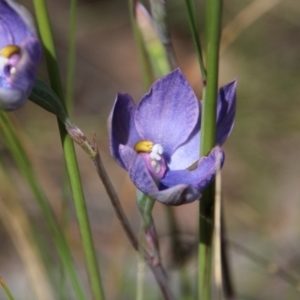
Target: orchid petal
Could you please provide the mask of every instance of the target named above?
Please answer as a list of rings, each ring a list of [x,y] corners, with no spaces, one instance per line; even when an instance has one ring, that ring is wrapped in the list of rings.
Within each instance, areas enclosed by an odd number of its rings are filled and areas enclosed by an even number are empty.
[[[215,177],[217,170],[223,165],[224,161],[224,152],[220,147],[216,146],[217,147],[213,148],[207,157],[202,157],[199,161],[196,169],[192,170],[169,170],[165,175],[161,182],[164,186],[169,187],[175,186],[179,184],[192,185],[200,191],[209,185],[209,184]]]
[[[186,169],[192,165],[194,163],[199,160],[200,156],[200,150],[199,152],[201,134],[200,127],[200,117],[193,131],[190,136],[185,143],[179,146],[175,151],[171,157],[171,159],[169,163],[168,164],[169,169],[174,170]]]
[[[113,156],[121,167],[126,168],[122,161],[120,157],[119,149],[119,145],[127,145],[133,147],[136,142],[140,139],[136,130],[134,122],[134,115],[136,108],[135,104],[131,96],[127,94],[123,94],[119,93],[116,99],[112,110],[108,119],[108,127],[110,143],[110,150]]]
[[[236,92],[237,80],[234,81],[220,88],[218,94],[217,120],[217,135],[216,140],[218,145],[222,145],[230,134],[233,127],[235,117],[236,105]]]
[[[128,173],[131,179],[137,188],[145,194],[154,199],[168,205],[179,205],[187,203],[194,201],[200,197],[200,193],[194,186],[179,185],[160,191],[159,190],[155,182],[150,174],[142,157],[136,153],[133,149],[127,146],[120,145],[120,149],[119,150],[121,158]]]
[[[194,187],[190,185],[186,185],[181,184],[174,186],[164,190],[157,192],[151,192],[150,197],[164,204],[176,206],[193,202],[201,197],[201,193]]]
[[[199,107],[197,99],[190,85],[179,69],[176,70],[156,81],[152,86],[148,94],[145,95],[138,106],[135,117],[136,127],[142,139],[149,140],[156,144],[164,145],[164,152],[167,157],[170,157],[178,146],[185,142],[193,130],[197,122],[199,114]]]
[[[158,192],[158,188],[151,175],[150,174],[142,157],[135,152],[132,148],[128,146],[120,145],[119,150],[120,156],[127,171],[131,179],[137,188],[142,192],[148,195],[152,193]]]
[[[201,135],[201,104],[197,100],[190,86],[179,69],[177,69],[154,83],[149,92],[142,99],[137,107],[129,95],[119,95],[109,119],[109,130],[112,154],[123,168],[127,170],[132,181],[139,190],[150,197],[167,205],[179,205],[193,202],[201,197],[201,191],[207,187],[214,179],[218,170],[222,167],[224,160],[224,151],[218,146],[212,149],[208,156],[199,159],[199,151]],[[216,144],[223,144],[230,133],[233,125],[235,115],[236,89],[236,81],[235,81],[219,89],[216,117],[217,125]],[[162,157],[166,168],[159,177],[152,173],[152,168],[157,163],[151,160],[156,146],[161,148],[159,153]]]
[[[34,84],[36,71],[41,55],[41,47],[36,34],[31,16],[30,15],[25,8],[16,2],[9,0],[6,1],[0,0],[0,87],[0,109],[7,110],[11,110],[16,109],[23,105],[27,98]],[[3,54],[3,51],[8,49],[10,46],[17,50],[6,52],[9,54]]]
[[[31,35],[35,32],[31,16],[29,14],[24,8],[24,7],[13,1],[7,0],[0,0],[0,32],[1,36],[0,41],[0,49],[1,49],[8,44],[20,44],[23,40]]]
[[[218,92],[218,98],[217,121],[217,135],[216,140],[218,145],[222,145],[226,140],[232,130],[235,116],[236,98],[236,86],[237,82],[236,80],[220,88]],[[200,107],[199,119],[192,133],[187,141],[179,147],[176,150],[172,156],[169,164],[168,165],[171,170],[186,169],[196,161],[199,159],[199,152],[194,149],[199,149],[200,145],[201,129],[200,131],[201,115],[201,102]]]

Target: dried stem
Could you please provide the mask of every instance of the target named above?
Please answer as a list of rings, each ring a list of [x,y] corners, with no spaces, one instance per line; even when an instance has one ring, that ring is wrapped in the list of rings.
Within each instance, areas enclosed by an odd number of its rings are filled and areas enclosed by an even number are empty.
[[[222,208],[221,215],[221,257],[222,267],[223,285],[225,298],[228,300],[236,300],[236,295],[232,279],[232,274],[229,261],[228,248],[228,246],[226,240],[226,229],[224,217],[224,212]]]
[[[97,173],[102,182],[111,202],[115,212],[131,244],[134,249],[142,254],[145,260],[151,269],[154,275],[161,290],[165,300],[173,300],[174,298],[172,295],[168,285],[164,270],[161,264],[155,260],[151,254],[139,244],[138,239],[131,226],[122,207],[118,196],[104,167],[99,151],[94,139],[93,145],[91,145],[82,131],[73,124],[69,123],[66,127],[66,129],[73,140],[75,142],[85,151],[92,160],[96,168]]]
[[[137,237],[130,225],[125,213],[122,207],[118,196],[108,176],[102,161],[97,146],[93,146],[94,150],[96,154],[92,159],[95,166],[98,174],[101,180],[110,199],[116,214],[122,226],[134,249],[138,252],[141,250],[141,252],[145,260],[151,269],[164,296],[165,300],[170,300],[174,299],[168,286],[164,270],[161,264],[153,261],[152,256],[144,249],[139,245]]]
[[[137,238],[130,225],[128,221],[124,211],[121,205],[117,194],[108,176],[103,164],[99,153],[98,148],[95,149],[96,155],[96,156],[92,159],[99,177],[101,180],[110,199],[113,206],[115,212],[124,230],[134,249],[137,251],[139,250],[139,247]]]

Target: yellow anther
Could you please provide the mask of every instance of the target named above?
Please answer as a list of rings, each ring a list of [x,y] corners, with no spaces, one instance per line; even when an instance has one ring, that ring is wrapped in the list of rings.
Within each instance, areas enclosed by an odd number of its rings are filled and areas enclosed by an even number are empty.
[[[137,152],[151,152],[153,145],[154,144],[150,141],[144,140],[140,140],[142,141],[137,142],[134,147],[134,150]]]
[[[11,44],[6,46],[1,49],[0,54],[1,55],[6,58],[8,58],[15,54],[19,54],[21,51],[20,47],[19,47],[15,45]]]

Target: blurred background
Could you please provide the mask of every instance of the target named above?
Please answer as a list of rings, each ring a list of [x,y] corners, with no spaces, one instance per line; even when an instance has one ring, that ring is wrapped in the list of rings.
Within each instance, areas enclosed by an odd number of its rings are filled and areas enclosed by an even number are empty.
[[[300,153],[300,6],[298,0],[225,0],[223,14],[223,33],[220,66],[220,86],[238,77],[237,112],[234,130],[225,145],[226,159],[222,174],[223,199],[230,257],[235,288],[240,299],[256,300],[271,299],[300,299],[300,285],[296,282],[300,275]],[[106,122],[117,92],[128,92],[137,102],[145,92],[135,43],[131,27],[127,1],[117,0],[78,0],[76,44],[76,60],[73,122],[92,140],[94,133],[105,165],[119,195],[125,210],[136,232],[140,231],[141,220],[135,201],[135,188],[125,173],[112,159],[109,152]],[[81,174],[107,299],[134,299],[138,265],[138,256],[131,247],[114,213],[109,200],[91,162],[82,150],[76,147]],[[82,280],[87,283],[82,248],[72,201],[69,191],[63,191],[64,165],[56,118],[29,101],[21,110],[10,114],[14,119],[38,176],[59,219],[63,219],[65,207],[69,207],[66,231]],[[27,243],[15,237],[24,213],[34,224],[35,234],[45,246],[45,254],[49,262],[48,268],[58,288],[63,280],[59,261],[44,221],[32,198],[32,194],[25,184],[0,137],[1,158],[9,168],[14,182],[13,190],[1,185],[1,190],[6,190],[7,199],[14,197],[23,209],[5,210],[1,204],[0,251],[0,274],[18,300],[34,299],[27,269],[33,267],[34,261],[23,260]],[[168,272],[172,290],[179,295],[185,284],[195,290],[197,271],[197,241],[198,203],[174,208],[179,228],[178,236],[183,244],[186,254],[181,261],[174,261],[170,245],[170,232],[167,213],[164,206],[157,202],[154,209],[154,217],[160,239],[163,262]],[[166,2],[173,42],[179,65],[193,87],[197,95],[201,100],[201,79],[196,55],[189,30],[184,1],[174,0]],[[65,83],[68,48],[69,0],[50,0],[49,8],[63,79]],[[160,293],[150,271],[146,268],[146,299],[161,299]],[[202,39],[203,29],[204,1],[196,0],[197,17]],[[185,269],[188,278],[184,283],[178,272],[179,266]],[[40,68],[39,75],[47,80],[44,60]],[[290,274],[276,274],[279,265]],[[30,0],[21,2],[32,11],[32,4]],[[8,299],[0,289],[0,300]],[[72,299],[71,295],[62,299]]]

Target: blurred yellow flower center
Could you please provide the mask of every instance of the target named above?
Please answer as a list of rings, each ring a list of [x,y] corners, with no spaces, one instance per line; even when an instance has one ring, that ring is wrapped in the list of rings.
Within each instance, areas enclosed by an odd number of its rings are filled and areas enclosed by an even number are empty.
[[[138,142],[137,142],[134,147],[134,150],[139,153],[142,152],[151,152],[151,151],[153,147],[153,143],[150,141],[146,140],[142,140]]]
[[[12,55],[16,54],[20,54],[21,50],[20,47],[19,47],[15,45],[8,45],[4,47],[0,50],[0,55],[6,58],[10,58]]]

